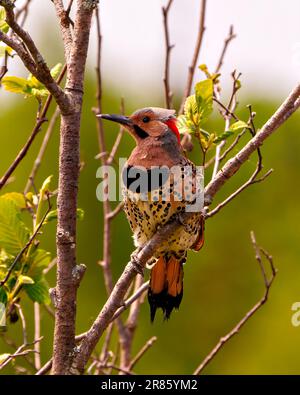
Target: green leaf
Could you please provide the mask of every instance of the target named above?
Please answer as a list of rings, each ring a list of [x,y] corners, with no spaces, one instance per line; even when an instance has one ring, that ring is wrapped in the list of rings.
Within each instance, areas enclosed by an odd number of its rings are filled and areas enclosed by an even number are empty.
[[[40,99],[44,97],[47,97],[49,95],[49,91],[46,89],[45,88],[41,89],[32,88],[31,91],[31,95],[35,97]]]
[[[47,281],[43,278],[31,285],[25,285],[24,288],[27,294],[32,301],[37,302],[41,304],[50,304],[51,300],[50,301],[49,291],[49,287]]]
[[[43,274],[43,270],[48,267],[49,264],[51,260],[51,255],[50,253],[46,251],[41,249],[38,249],[30,256],[29,269],[26,274],[33,278],[35,282],[39,280]]]
[[[18,285],[33,284],[35,283],[33,279],[31,277],[23,275],[19,275],[17,281]]]
[[[207,139],[211,138],[210,137],[210,133],[205,130],[201,128],[200,131],[201,134]]]
[[[20,211],[14,201],[6,198],[0,197],[0,248],[2,248],[9,254],[16,256],[25,245],[29,239],[29,231],[25,225],[21,218]]]
[[[7,298],[7,294],[4,288],[2,287],[4,286],[0,287],[0,303],[4,304],[5,305],[6,305],[8,297]],[[1,308],[0,310],[0,322],[1,320]]]
[[[57,79],[57,78],[59,75],[62,68],[62,64],[60,63],[57,64],[52,68],[50,72],[52,77],[54,78],[52,79]]]
[[[15,258],[13,255],[7,254],[7,253],[3,248],[1,249],[0,250],[0,279],[2,280],[5,276],[7,272],[8,267],[10,267],[13,262]]]
[[[31,89],[30,82],[23,78],[12,76],[7,76],[2,79],[2,84],[4,88],[8,91],[15,93],[17,93],[27,95],[31,95]]]
[[[39,81],[30,73],[27,79],[27,80],[29,84],[32,88],[40,89],[44,89],[44,85]]]
[[[176,124],[178,129],[181,134],[187,133],[191,132],[190,131],[187,126],[187,123],[185,115],[181,115],[177,117],[177,121]]]
[[[246,122],[242,121],[238,121],[236,122],[231,125],[230,124],[229,130],[233,132],[237,131],[238,130],[247,128],[250,129],[249,125]]]
[[[187,119],[192,120],[197,113],[198,109],[197,110],[197,105],[195,95],[190,95],[192,96],[187,97],[184,107],[184,115],[185,115]]]
[[[45,219],[44,224],[48,223],[54,220],[57,220],[57,216],[58,214],[57,209],[56,209],[49,212]],[[78,208],[77,207],[76,216],[78,220],[83,220],[84,218],[84,210],[80,208]]]
[[[199,118],[199,124],[200,124],[204,123],[212,112],[213,108],[213,82],[210,78],[200,82],[196,84],[195,89],[195,97],[197,105],[197,110]]]
[[[44,224],[48,223],[52,221],[57,220],[58,212],[57,214],[57,209],[50,211],[47,215],[45,219]]]
[[[2,33],[7,33],[9,29],[9,27],[5,20],[6,18],[6,13],[4,8],[2,7],[0,7],[0,31],[4,32]]]
[[[14,202],[18,208],[22,209],[26,208],[26,203],[24,195],[22,193],[12,192],[11,193],[7,193],[1,196],[1,198],[10,200]]]
[[[215,138],[213,142],[216,144],[224,140],[225,140],[229,137],[234,134],[234,132],[230,130],[226,131],[225,131],[220,135],[216,138]]]
[[[207,144],[207,150],[209,149],[213,146],[216,136],[214,133],[211,133],[208,139]]]
[[[46,191],[48,191],[50,186],[51,180],[53,176],[54,175],[51,175],[47,177],[44,181],[41,188],[40,189],[40,194],[43,195],[44,195]]]

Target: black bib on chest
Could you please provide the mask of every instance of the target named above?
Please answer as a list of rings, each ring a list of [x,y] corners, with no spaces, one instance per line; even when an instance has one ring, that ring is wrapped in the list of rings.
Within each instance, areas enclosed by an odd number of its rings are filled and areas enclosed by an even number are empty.
[[[162,188],[169,178],[170,171],[167,166],[156,167],[154,166],[149,169],[145,169],[144,167],[134,166],[124,166],[122,173],[122,180],[124,187],[135,193],[144,193],[153,191]]]

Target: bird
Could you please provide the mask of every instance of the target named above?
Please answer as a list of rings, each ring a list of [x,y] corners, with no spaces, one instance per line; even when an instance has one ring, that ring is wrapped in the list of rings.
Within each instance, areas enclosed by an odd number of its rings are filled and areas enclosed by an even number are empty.
[[[141,249],[152,237],[160,227],[175,219],[182,219],[182,215],[190,204],[195,203],[195,196],[198,192],[195,185],[196,165],[185,157],[181,143],[175,110],[155,107],[148,107],[137,110],[130,116],[111,114],[99,114],[100,118],[121,124],[135,140],[135,147],[132,151],[122,171],[124,210],[133,233],[134,243],[137,249]],[[199,251],[204,244],[204,217],[200,209],[189,216],[186,222],[182,221],[182,226],[178,228],[170,238],[162,243],[146,266],[151,269],[148,293],[148,300],[150,307],[150,320],[154,321],[157,309],[162,309],[164,318],[169,319],[173,309],[178,309],[183,298],[183,266],[187,258],[187,250]],[[179,183],[183,180],[188,182]],[[185,193],[187,189],[189,194]]]

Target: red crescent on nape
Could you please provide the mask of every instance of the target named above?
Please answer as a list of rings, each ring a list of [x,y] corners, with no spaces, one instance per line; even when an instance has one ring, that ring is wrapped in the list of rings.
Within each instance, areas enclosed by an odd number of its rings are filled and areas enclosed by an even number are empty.
[[[176,118],[171,118],[173,119],[170,119],[166,121],[165,122],[171,130],[176,136],[178,141],[179,146],[181,142],[180,141],[180,134],[176,124],[177,120]]]

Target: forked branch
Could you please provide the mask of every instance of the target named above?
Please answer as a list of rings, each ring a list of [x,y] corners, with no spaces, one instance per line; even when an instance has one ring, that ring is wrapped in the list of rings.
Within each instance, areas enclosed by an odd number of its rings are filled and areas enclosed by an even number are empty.
[[[231,331],[221,338],[217,344],[205,358],[197,368],[194,373],[196,375],[200,375],[204,369],[215,357],[220,350],[234,335],[238,334],[240,330],[253,315],[267,302],[271,286],[275,278],[277,272],[274,266],[272,256],[268,254],[265,250],[257,245],[255,237],[254,232],[251,232],[251,239],[255,253],[255,257],[260,267],[264,281],[265,291],[262,297],[245,315]],[[270,266],[271,270],[271,275],[268,280],[267,272],[265,268],[263,263],[261,253],[266,258]]]

